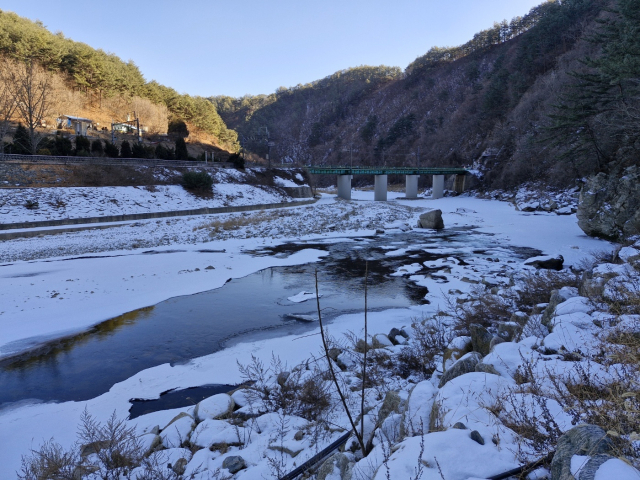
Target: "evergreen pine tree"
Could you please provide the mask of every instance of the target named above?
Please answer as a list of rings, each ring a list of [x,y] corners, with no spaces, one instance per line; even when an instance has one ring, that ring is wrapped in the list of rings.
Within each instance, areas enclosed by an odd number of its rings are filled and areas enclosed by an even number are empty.
[[[177,160],[188,160],[189,156],[185,140],[182,138],[177,138],[175,144],[175,156]]]
[[[146,153],[147,153],[145,148],[141,143],[137,142],[135,142],[132,147],[132,158],[146,158]]]
[[[13,137],[13,143],[10,148],[11,154],[31,155],[31,143],[28,131],[22,124],[19,124]]]
[[[603,22],[600,31],[590,39],[603,49],[597,58],[589,58],[585,61],[586,71],[571,73],[577,80],[574,86],[562,98],[561,103],[557,105],[555,114],[550,115],[554,122],[551,130],[554,142],[572,145],[569,154],[580,160],[589,154],[596,159],[599,171],[607,169],[607,163],[614,159],[621,146],[636,149],[635,142],[640,125],[640,34],[640,0],[619,0],[615,18]],[[623,153],[623,158],[615,159],[621,162],[625,160]]]
[[[103,148],[102,141],[98,139],[97,139],[92,142],[91,147],[91,151],[92,155],[97,156],[102,156],[103,152]]]
[[[123,158],[132,158],[132,152],[131,147],[128,141],[127,142],[126,140],[122,142],[120,150],[120,157]]]

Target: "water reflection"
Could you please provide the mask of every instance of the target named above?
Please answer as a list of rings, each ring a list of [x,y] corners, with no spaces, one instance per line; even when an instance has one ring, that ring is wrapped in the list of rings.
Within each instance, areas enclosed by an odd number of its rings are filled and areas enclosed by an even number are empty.
[[[417,286],[406,278],[389,275],[404,264],[428,262],[451,255],[463,263],[465,258],[494,255],[496,251],[505,256],[535,256],[540,252],[530,249],[517,250],[493,243],[491,237],[466,229],[450,229],[446,233],[412,232],[387,236],[354,238],[338,243],[319,242],[293,243],[246,252],[258,256],[266,255],[284,257],[307,248],[326,250],[329,254],[316,264],[269,268],[243,278],[229,281],[222,288],[194,295],[172,298],[156,305],[128,313],[102,323],[81,334],[54,342],[33,352],[0,362],[0,404],[32,398],[48,401],[85,400],[106,392],[113,384],[123,380],[146,368],[169,362],[182,362],[220,350],[227,341],[250,332],[270,331],[272,335],[301,334],[315,328],[314,324],[292,320],[292,315],[317,316],[315,302],[293,303],[287,299],[303,291],[314,292],[317,269],[326,313],[327,322],[344,313],[363,310],[363,279],[367,261],[369,270],[368,303],[371,310],[405,307],[425,302],[426,288]],[[388,256],[391,248],[399,251]]]

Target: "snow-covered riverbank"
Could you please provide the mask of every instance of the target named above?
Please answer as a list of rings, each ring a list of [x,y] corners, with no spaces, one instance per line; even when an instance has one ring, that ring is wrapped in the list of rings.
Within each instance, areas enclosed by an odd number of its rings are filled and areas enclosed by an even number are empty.
[[[326,197],[314,206],[262,213],[142,222],[103,231],[85,232],[3,242],[2,257],[7,264],[0,267],[2,286],[0,290],[0,349],[4,355],[23,349],[36,341],[78,331],[106,318],[171,297],[220,287],[228,278],[243,276],[271,265],[290,265],[315,261],[324,253],[308,249],[286,258],[249,256],[242,251],[262,246],[321,237],[329,241],[345,235],[371,234],[383,227],[393,246],[393,230],[412,225],[424,208],[441,208],[446,227],[475,227],[478,234],[490,235],[505,246],[532,247],[550,255],[563,255],[566,265],[574,265],[594,250],[612,250],[610,243],[588,238],[578,229],[574,216],[516,212],[511,205],[466,196],[436,200],[372,202],[373,192],[358,192],[353,203]],[[236,383],[242,378],[237,364],[250,364],[252,354],[268,363],[273,351],[291,367],[302,363],[312,354],[320,354],[319,336],[275,338],[239,344],[183,365],[163,365],[149,369],[115,386],[107,393],[87,402],[17,405],[0,412],[0,430],[4,446],[0,451],[0,473],[10,478],[19,466],[20,456],[52,436],[66,446],[74,440],[77,420],[85,407],[100,421],[115,411],[119,417],[126,417],[130,398],[157,398],[163,391],[213,383]],[[408,266],[397,274],[413,274],[412,280],[430,287],[430,305],[369,314],[369,332],[386,334],[392,327],[409,329],[414,318],[427,318],[444,305],[444,290],[459,290],[461,296],[470,291],[473,284],[486,276],[495,280],[500,251],[496,251],[496,261],[463,265],[453,262],[437,279],[420,270],[437,266]],[[256,433],[253,446],[243,445],[250,468],[237,473],[235,478],[259,478],[272,473],[264,456],[270,436],[278,431],[274,424],[264,427],[266,438]],[[507,469],[517,463],[514,454],[501,451],[505,444],[516,442],[501,430],[506,442],[500,447],[467,445],[477,459],[491,458]],[[347,331],[361,332],[363,314],[342,316],[330,326],[331,334],[338,339]],[[447,463],[466,441],[455,430],[424,438],[452,446],[452,453],[440,456],[438,460]],[[132,421],[142,430],[165,426],[179,411],[153,413]],[[399,451],[405,455],[394,464],[401,468],[411,458],[414,465],[420,447],[410,438]],[[443,248],[426,237],[424,244],[413,247],[454,256],[465,245]],[[225,455],[205,449],[210,455],[196,453],[211,472],[220,466]],[[406,400],[414,383],[399,380],[387,386]],[[478,406],[460,398],[467,419]],[[286,457],[282,466],[285,470],[300,462],[303,454],[295,459]],[[503,264],[505,274],[523,269],[522,264]],[[336,410],[333,422],[346,426],[346,418]],[[494,376],[479,373],[478,386]],[[168,254],[156,255],[141,253],[149,248]],[[468,478],[452,472],[446,479]],[[497,383],[512,382],[505,373]],[[399,469],[391,478],[405,478]],[[316,446],[304,443],[311,454]],[[91,257],[71,259],[59,255]],[[399,353],[399,347],[392,347],[390,353]],[[447,401],[456,401],[452,391]],[[437,393],[437,385],[432,385],[433,396]],[[469,419],[474,429],[483,430]],[[376,455],[384,457],[381,446]],[[490,432],[480,431],[486,439]],[[370,457],[372,464],[381,462]]]

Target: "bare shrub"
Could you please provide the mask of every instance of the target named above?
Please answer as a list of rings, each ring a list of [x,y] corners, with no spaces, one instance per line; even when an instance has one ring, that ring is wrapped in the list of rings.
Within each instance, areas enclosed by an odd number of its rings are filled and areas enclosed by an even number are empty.
[[[537,304],[548,302],[551,294],[551,290],[558,290],[566,286],[575,287],[579,287],[580,281],[580,277],[573,272],[559,271],[540,270],[533,272],[525,272],[516,279],[518,286],[518,290],[516,304],[519,310],[531,313]]]
[[[404,378],[414,375],[421,379],[426,379],[436,370],[439,356],[447,347],[453,338],[453,333],[444,317],[437,316],[431,319],[415,319],[412,323],[413,335],[407,346],[403,348],[397,358],[396,368],[401,376]]]
[[[145,451],[133,427],[128,427],[125,420],[119,420],[114,412],[105,423],[97,422],[85,408],[81,416],[76,442],[67,451],[52,439],[46,442],[37,450],[32,450],[30,454],[22,457],[21,470],[16,474],[20,480],[75,480],[88,476],[97,480],[119,480],[125,478],[135,478],[139,480],[178,480],[179,476],[165,465],[157,456],[145,457]]]
[[[291,370],[274,354],[268,367],[262,361],[253,355],[250,363],[246,365],[238,363],[240,372],[243,382],[247,384],[246,395],[250,405],[259,412],[281,412],[286,415],[296,415],[311,421],[321,419],[331,405],[331,398],[325,373],[315,363],[297,367]]]
[[[448,297],[447,314],[451,315],[454,319],[454,329],[460,334],[468,335],[470,324],[479,324],[485,327],[489,327],[496,323],[509,321],[513,313],[516,309],[515,300],[515,294],[508,292],[503,292],[500,294],[492,294],[486,291],[484,286],[478,285],[472,289],[471,293],[473,300],[468,302],[458,303],[455,297]]]
[[[80,462],[80,458],[77,451],[65,451],[61,445],[51,439],[40,446],[39,450],[32,450],[30,455],[22,457],[21,470],[17,474],[18,479],[23,480],[44,480],[48,479],[67,480],[75,480],[75,474],[77,467]]]

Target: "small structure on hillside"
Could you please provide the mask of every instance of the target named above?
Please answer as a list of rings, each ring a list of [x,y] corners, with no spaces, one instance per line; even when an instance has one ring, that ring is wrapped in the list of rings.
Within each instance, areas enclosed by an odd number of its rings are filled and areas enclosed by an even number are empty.
[[[81,135],[86,136],[88,130],[94,122],[90,119],[74,116],[66,115],[62,115],[56,119],[58,128],[64,128],[73,129],[77,135]]]

